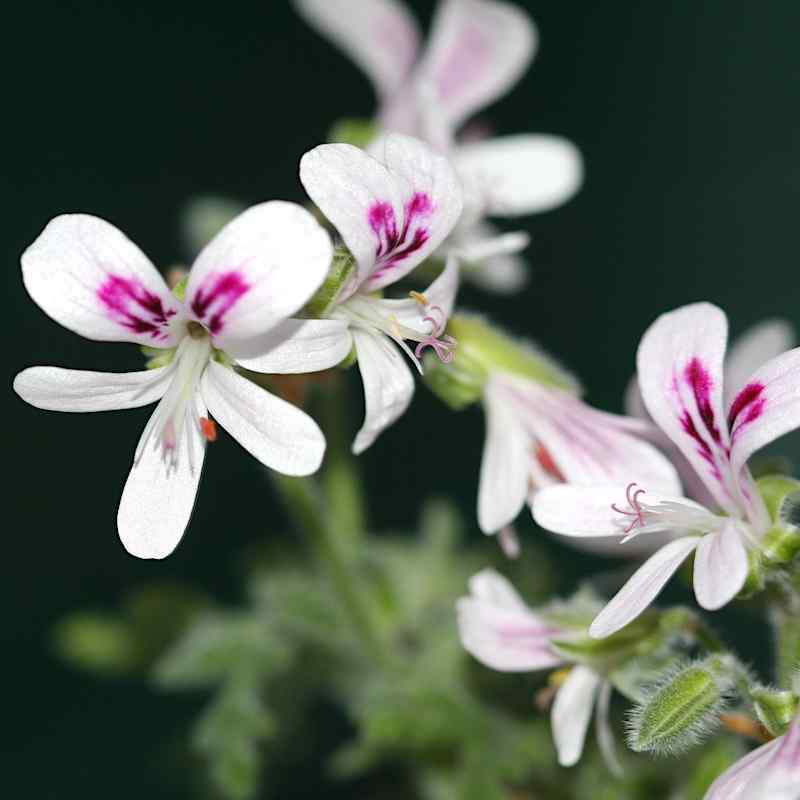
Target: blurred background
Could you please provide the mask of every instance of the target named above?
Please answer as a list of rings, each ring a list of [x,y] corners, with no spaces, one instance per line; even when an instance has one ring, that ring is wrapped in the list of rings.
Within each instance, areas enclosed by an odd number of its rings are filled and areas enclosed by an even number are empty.
[[[104,3],[84,1],[13,4],[2,48],[6,142],[0,180],[5,218],[0,230],[6,347],[4,363],[5,537],[2,643],[5,695],[0,747],[8,796],[89,798],[189,797],[187,776],[164,770],[161,757],[181,736],[203,698],[158,695],[137,680],[101,681],[67,667],[53,653],[48,631],[57,619],[75,608],[114,606],[130,587],[155,578],[188,581],[232,603],[237,600],[237,559],[246,544],[266,535],[286,536],[283,516],[257,464],[225,436],[213,446],[192,524],[180,550],[163,563],[134,561],[115,536],[116,503],[147,411],[76,416],[41,412],[24,405],[9,389],[15,372],[35,363],[121,371],[139,368],[142,359],[134,346],[90,343],[59,328],[28,299],[19,277],[19,255],[53,215],[69,211],[91,212],[115,222],[163,268],[188,258],[181,240],[178,215],[191,195],[213,193],[251,201],[304,198],[296,173],[300,155],[323,140],[332,121],[340,116],[368,116],[374,106],[371,89],[355,66],[298,20],[287,2]],[[464,290],[462,304],[487,311],[510,329],[537,340],[582,377],[593,404],[619,411],[640,334],[659,311],[704,298],[727,309],[735,333],[766,316],[782,315],[800,326],[800,288],[796,263],[800,166],[797,152],[800,4],[723,0],[658,4],[518,0],[535,18],[542,40],[533,68],[514,91],[486,114],[498,133],[545,132],[567,136],[581,148],[588,166],[585,188],[567,207],[524,221],[533,238],[529,289],[509,299]],[[431,494],[452,496],[472,520],[483,431],[479,410],[452,415],[420,385],[413,407],[362,459],[374,524],[394,528],[415,523],[421,500]],[[319,761],[343,735],[343,721],[323,707],[306,740],[305,770],[278,797],[312,796],[321,784]],[[581,571],[581,559],[560,549],[565,569]],[[422,20],[429,20],[434,3],[411,0]]]

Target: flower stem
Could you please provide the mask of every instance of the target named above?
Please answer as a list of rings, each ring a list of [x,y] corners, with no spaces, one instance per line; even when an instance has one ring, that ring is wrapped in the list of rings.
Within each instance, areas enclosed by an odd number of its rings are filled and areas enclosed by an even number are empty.
[[[358,579],[341,550],[336,536],[337,532],[329,523],[324,509],[321,495],[315,482],[308,478],[298,478],[275,475],[276,482],[290,515],[297,526],[303,530],[318,562],[327,574],[344,610],[369,656],[377,663],[383,665],[387,663],[386,651],[380,637],[367,599],[359,584]]]

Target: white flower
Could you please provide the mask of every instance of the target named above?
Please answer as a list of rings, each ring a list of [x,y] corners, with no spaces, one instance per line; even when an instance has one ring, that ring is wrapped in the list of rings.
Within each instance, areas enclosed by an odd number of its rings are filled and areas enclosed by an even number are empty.
[[[509,581],[492,569],[485,569],[471,578],[469,582],[470,594],[457,600],[457,609],[460,638],[465,649],[484,665],[502,672],[525,672],[552,668],[566,664],[565,659],[553,649],[552,640],[568,638],[569,634],[544,620],[526,605]],[[614,740],[609,724],[609,707],[612,685],[600,674],[584,664],[576,664],[559,687],[551,709],[551,725],[559,762],[563,766],[573,766],[580,758],[593,710],[596,706],[598,743],[610,770],[615,773],[621,772],[614,750]]]
[[[498,531],[513,521],[526,503],[533,505],[538,491],[562,483],[582,485],[618,481],[631,474],[647,475],[650,482],[666,491],[678,492],[680,487],[676,472],[668,460],[652,445],[642,438],[648,434],[649,424],[593,409],[579,398],[577,385],[562,371],[559,386],[497,369],[490,373],[483,394],[483,403],[486,414],[486,431],[478,494],[478,519],[481,529],[488,534]]]
[[[785,734],[762,746],[740,759],[714,781],[703,800],[800,800],[800,715],[797,715]]]
[[[546,489],[535,498],[534,517],[542,527],[569,536],[615,536],[624,540],[666,530],[686,533],[663,547],[647,560],[596,618],[589,633],[602,638],[625,626],[649,605],[684,560],[695,551],[693,586],[699,605],[712,611],[725,605],[742,589],[748,574],[748,550],[757,551],[771,521],[746,464],[751,455],[776,438],[800,426],[800,348],[783,353],[767,362],[736,387],[723,388],[723,367],[727,336],[727,320],[720,308],[700,302],[661,316],[646,332],[638,349],[637,368],[644,403],[651,417],[691,465],[713,499],[712,509],[686,498],[651,492],[649,483],[634,471],[622,485],[562,486]]]
[[[159,402],[141,436],[119,506],[117,529],[128,552],[141,558],[163,558],[174,550],[188,525],[202,469],[207,441],[216,437],[212,416],[249,452],[268,467],[290,475],[308,475],[318,468],[326,445],[320,429],[305,413],[253,384],[228,366],[232,359],[247,369],[267,373],[315,371],[336,364],[348,353],[338,335],[345,325],[337,321],[287,320],[304,305],[326,277],[333,253],[329,236],[306,210],[291,203],[272,202],[252,207],[227,225],[198,256],[189,275],[183,302],[171,293],[149,259],[115,227],[100,218],[81,214],[60,216],[52,220],[22,257],[23,280],[31,297],[52,319],[90,340],[130,342],[160,349],[160,367],[132,373],[112,374],[43,367],[28,368],[15,377],[14,388],[24,400],[42,409],[77,412],[125,409]],[[292,343],[292,358],[286,357],[287,341]]]
[[[537,31],[527,14],[516,6],[495,0],[443,0],[439,3],[427,46],[422,51],[418,26],[406,7],[396,0],[374,0],[360,5],[355,15],[351,0],[295,0],[299,10],[315,28],[338,44],[371,78],[379,99],[378,121],[382,130],[415,135],[450,156],[465,186],[465,216],[445,247],[480,267],[467,273],[485,287],[504,292],[517,290],[527,278],[524,263],[514,254],[527,245],[527,234],[499,235],[483,218],[522,216],[555,208],[573,196],[582,183],[582,160],[575,146],[559,136],[528,134],[487,139],[464,136],[457,142],[455,134],[470,117],[508,92],[528,67],[537,47]]]
[[[453,341],[441,336],[453,306],[458,282],[458,267],[453,258],[426,292],[403,299],[384,299],[375,293],[403,278],[434,251],[454,227],[462,209],[462,195],[458,179],[446,159],[437,155],[421,142],[403,135],[391,135],[382,140],[377,158],[347,144],[322,145],[307,153],[301,161],[300,177],[310,197],[338,231],[357,264],[352,277],[343,287],[326,315],[343,323],[340,335],[345,348],[355,347],[365,391],[366,419],[352,446],[357,454],[368,448],[379,434],[405,412],[414,391],[413,376],[394,344],[401,348],[421,372],[419,357],[424,347],[433,347],[442,358],[449,358]],[[414,352],[405,344],[405,340],[418,342]]]

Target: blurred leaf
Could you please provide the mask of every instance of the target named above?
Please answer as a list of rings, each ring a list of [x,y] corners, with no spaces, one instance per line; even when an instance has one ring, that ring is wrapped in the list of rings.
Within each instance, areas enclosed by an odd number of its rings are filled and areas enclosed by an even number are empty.
[[[53,631],[53,641],[56,649],[60,656],[73,665],[86,670],[103,674],[118,675],[133,672],[142,662],[142,653],[130,624],[111,616],[88,612],[77,612],[58,622]]]

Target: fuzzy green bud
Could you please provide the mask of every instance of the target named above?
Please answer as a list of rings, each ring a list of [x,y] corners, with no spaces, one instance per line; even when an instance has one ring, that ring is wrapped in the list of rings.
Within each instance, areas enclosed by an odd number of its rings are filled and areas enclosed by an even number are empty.
[[[800,481],[781,475],[771,475],[758,479],[757,485],[773,524],[761,540],[761,552],[764,563],[769,566],[790,563],[800,551]]]
[[[328,274],[324,282],[305,307],[304,311],[307,316],[314,318],[320,318],[330,311],[343,287],[352,276],[356,267],[354,258],[346,248],[341,246],[336,248]]]
[[[480,400],[490,372],[503,372],[532,380],[538,383],[573,392],[581,390],[578,382],[545,353],[528,343],[515,340],[483,318],[475,315],[461,313],[450,318],[446,331],[457,340],[454,359],[448,364],[426,359],[425,380],[428,385],[443,401],[456,410],[462,409]]]
[[[332,143],[346,143],[364,149],[379,135],[379,129],[373,120],[363,118],[344,118],[335,122],[328,134],[328,141]]]
[[[630,714],[628,740],[630,747],[638,752],[680,753],[697,744],[716,728],[719,723],[719,715],[726,705],[727,695],[733,685],[734,662],[729,656],[711,656],[701,661],[693,663],[667,675]]]
[[[750,693],[757,716],[762,725],[768,730],[771,735],[776,737],[783,734],[794,717],[798,708],[798,698],[793,691],[781,690],[762,687],[751,688]]]

